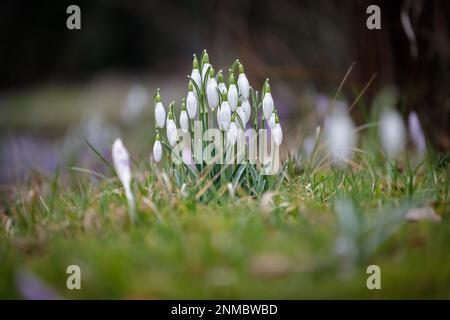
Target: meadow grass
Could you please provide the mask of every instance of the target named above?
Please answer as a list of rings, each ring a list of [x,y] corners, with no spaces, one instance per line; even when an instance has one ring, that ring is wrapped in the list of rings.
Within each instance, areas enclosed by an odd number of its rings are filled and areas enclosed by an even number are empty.
[[[430,151],[423,162],[413,164],[406,157],[388,164],[377,149],[359,153],[346,168],[334,167],[318,156],[320,149],[310,158],[288,154],[281,182],[254,192],[238,185],[234,194],[225,186],[211,182],[210,178],[196,177],[186,189],[169,167],[164,170],[149,161],[134,161],[132,189],[136,198],[138,218],[134,225],[129,220],[123,188],[112,173],[99,174],[74,168],[61,170],[52,177],[39,176],[2,193],[0,239],[0,298],[23,298],[17,287],[17,274],[24,269],[30,272],[65,298],[73,299],[82,298],[275,298],[450,298],[450,258],[447,247],[450,242],[449,207],[449,174],[448,157]],[[431,205],[442,218],[441,224],[425,221],[410,224],[404,217],[409,208]],[[82,290],[68,290],[66,286],[66,267],[73,264],[80,265],[82,272]],[[382,290],[368,290],[366,286],[366,267],[372,264],[380,265],[382,275]],[[337,250],[338,239],[346,239],[351,245]],[[360,146],[372,146],[369,135]]]

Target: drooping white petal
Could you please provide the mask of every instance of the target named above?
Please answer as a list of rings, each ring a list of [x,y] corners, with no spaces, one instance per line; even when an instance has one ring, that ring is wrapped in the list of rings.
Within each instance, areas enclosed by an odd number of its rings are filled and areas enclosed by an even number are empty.
[[[232,84],[229,87],[227,97],[229,105],[232,111],[235,112],[237,107],[238,101],[238,93],[236,85]]]
[[[153,156],[155,161],[158,162],[161,160],[162,156],[162,146],[160,141],[158,140],[156,140],[153,147]]]
[[[245,129],[246,123],[246,117],[245,112],[242,106],[238,106],[240,107],[237,107],[236,112],[239,117],[241,120],[244,127]],[[241,122],[237,119],[236,118],[236,122],[239,127],[241,127]]]
[[[178,140],[178,135],[176,125],[174,120],[173,119],[169,119],[167,122],[167,136],[169,143],[173,148],[174,146]]]
[[[245,119],[246,125],[249,122],[251,114],[251,107],[248,99],[244,99],[243,101],[242,99],[242,107],[245,113]]]
[[[227,101],[223,101],[220,109],[221,113],[220,119],[222,124],[222,130],[228,130],[230,126],[231,120],[231,109],[228,102]]]
[[[219,106],[217,110],[217,120],[218,128],[219,130],[223,130],[222,126],[221,115],[221,106]]]
[[[129,207],[129,213],[131,218],[134,219],[135,213],[135,208],[134,197],[131,191],[130,183],[131,181],[131,176],[130,159],[129,154],[122,142],[119,138],[114,141],[112,148],[112,158],[115,170],[123,186],[128,203]]]
[[[272,114],[267,122],[269,126],[270,130],[271,129],[275,128],[275,120],[276,116],[275,112],[272,112]]]
[[[199,89],[201,88],[202,82],[202,77],[201,77],[199,69],[194,68],[193,70],[192,68],[191,77],[194,82],[195,82]],[[194,87],[194,93],[197,97],[197,91]]]
[[[227,93],[227,88],[224,82],[219,82],[218,87],[219,91],[220,89],[221,94],[226,93]]]
[[[249,82],[245,74],[246,73],[240,73],[238,77],[238,81],[239,93],[242,97],[243,100],[247,100],[249,97]]]
[[[425,154],[426,148],[426,140],[418,117],[416,112],[413,111],[409,113],[408,120],[408,125],[409,133],[410,137],[414,144],[416,148],[418,153],[421,157]]]
[[[183,144],[182,153],[182,160],[184,164],[189,165],[192,163],[192,152],[190,143],[188,144]]]
[[[190,119],[194,119],[197,113],[198,106],[198,102],[196,97],[193,91],[189,91],[187,95],[186,101],[187,109],[188,114]]]
[[[229,145],[234,146],[236,142],[237,138],[237,126],[235,121],[231,121],[229,129],[227,133],[227,138]]]
[[[216,78],[209,78],[207,84],[206,92],[208,103],[208,104],[211,110],[213,110],[218,106],[219,102],[219,96],[217,90],[217,83],[215,79]]]
[[[387,110],[382,113],[380,118],[379,129],[379,136],[382,146],[388,157],[392,158],[396,156],[401,153],[404,149],[405,145],[405,126],[403,120],[399,114],[395,111],[391,110]]]
[[[337,111],[337,110],[326,119],[324,129],[326,141],[326,146],[334,161],[339,164],[345,164],[350,159],[356,144],[357,138],[354,125],[352,120],[346,111]]]
[[[271,130],[272,136],[273,134],[274,141],[277,146],[281,145],[283,137],[283,135],[280,123],[276,123],[275,127]]]
[[[189,128],[189,118],[187,112],[188,111],[182,110],[180,116],[180,126],[183,131],[184,132],[188,132]]]
[[[274,106],[274,104],[272,96],[270,92],[266,92],[264,95],[263,104],[263,114],[265,119],[269,119],[272,114]]]
[[[158,128],[164,128],[165,121],[166,117],[166,113],[163,105],[162,102],[157,102],[155,106],[155,116],[156,124]]]
[[[211,66],[210,63],[204,63],[202,69],[202,73],[201,75],[203,80],[205,77],[205,75],[209,67]]]

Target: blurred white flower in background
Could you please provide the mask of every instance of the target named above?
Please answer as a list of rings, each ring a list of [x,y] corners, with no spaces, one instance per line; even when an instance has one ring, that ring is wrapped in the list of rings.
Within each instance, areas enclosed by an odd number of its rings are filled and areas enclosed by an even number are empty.
[[[387,109],[382,112],[380,117],[379,128],[379,137],[384,151],[389,158],[394,158],[404,151],[405,145],[405,141],[406,135],[405,130],[405,126],[402,118],[398,112],[394,110]]]
[[[332,158],[335,163],[342,165],[346,163],[350,160],[357,141],[357,136],[355,130],[355,126],[347,111],[343,111],[340,109],[335,109],[325,121],[324,130],[328,152],[330,153]]]
[[[144,86],[140,85],[133,85],[129,90],[127,94],[125,102],[121,110],[121,118],[123,122],[128,123],[138,118],[149,102],[150,98],[149,92],[145,88]]]
[[[421,159],[425,155],[426,149],[426,140],[418,117],[415,111],[413,111],[409,113],[408,120],[408,125],[409,133],[410,137],[414,144],[418,155]]]

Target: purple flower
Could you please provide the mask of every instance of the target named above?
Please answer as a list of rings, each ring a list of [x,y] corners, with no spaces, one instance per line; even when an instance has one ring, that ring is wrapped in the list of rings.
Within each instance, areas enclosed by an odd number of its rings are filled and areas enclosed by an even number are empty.
[[[62,298],[53,289],[43,282],[37,276],[30,272],[26,270],[19,270],[16,276],[16,286],[17,290],[25,300],[61,300]]]

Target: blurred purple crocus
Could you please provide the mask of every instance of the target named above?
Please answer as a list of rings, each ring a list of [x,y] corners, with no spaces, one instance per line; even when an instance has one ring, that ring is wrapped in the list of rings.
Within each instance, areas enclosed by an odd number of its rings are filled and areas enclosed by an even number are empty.
[[[62,298],[55,290],[46,284],[35,275],[29,271],[25,270],[19,270],[16,276],[16,286],[17,290],[24,299],[29,300],[61,300]]]
[[[424,134],[418,117],[416,112],[414,111],[413,111],[409,113],[408,120],[408,125],[409,133],[410,137],[414,144],[418,153],[422,158],[425,153],[426,149],[426,142]]]

